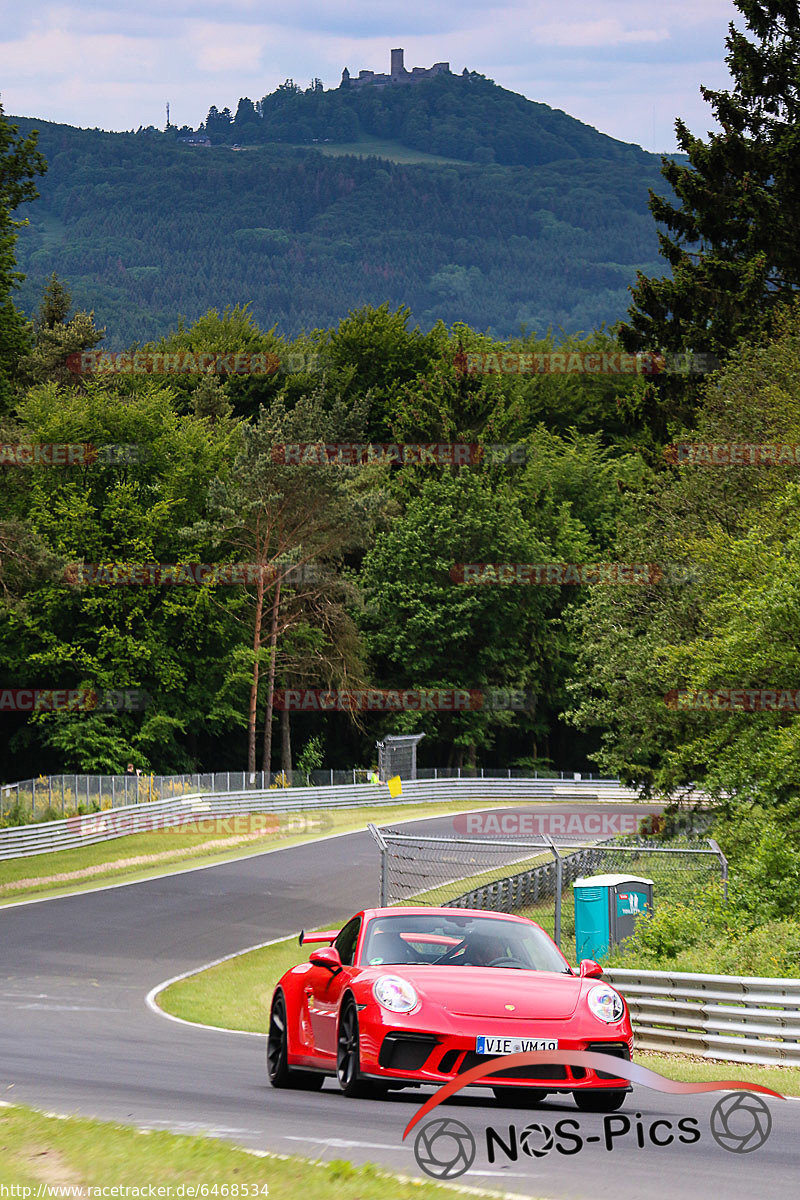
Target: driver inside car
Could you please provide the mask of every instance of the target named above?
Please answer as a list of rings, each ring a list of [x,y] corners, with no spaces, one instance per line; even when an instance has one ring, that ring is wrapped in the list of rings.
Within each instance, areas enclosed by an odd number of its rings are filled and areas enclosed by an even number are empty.
[[[498,938],[482,934],[473,934],[468,937],[462,961],[464,965],[481,966],[488,966],[500,959],[507,957],[505,944]]]

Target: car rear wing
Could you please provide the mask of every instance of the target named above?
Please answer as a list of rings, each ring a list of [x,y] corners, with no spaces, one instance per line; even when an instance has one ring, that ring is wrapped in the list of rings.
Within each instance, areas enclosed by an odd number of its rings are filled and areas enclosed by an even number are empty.
[[[299,945],[311,943],[320,943],[331,944],[338,936],[340,930],[319,931],[306,934],[305,930],[301,930],[299,937]]]

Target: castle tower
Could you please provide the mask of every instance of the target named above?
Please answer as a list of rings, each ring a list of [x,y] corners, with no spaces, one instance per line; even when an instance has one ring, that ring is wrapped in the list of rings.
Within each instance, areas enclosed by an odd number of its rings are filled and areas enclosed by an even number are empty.
[[[404,61],[404,52],[403,48],[391,49],[391,75],[392,79],[400,77],[405,74]]]

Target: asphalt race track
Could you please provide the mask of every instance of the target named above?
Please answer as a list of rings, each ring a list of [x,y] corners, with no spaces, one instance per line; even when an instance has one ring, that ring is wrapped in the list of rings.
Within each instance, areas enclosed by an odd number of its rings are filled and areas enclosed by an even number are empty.
[[[428,1090],[400,1092],[387,1101],[346,1100],[329,1080],[319,1094],[272,1091],[265,1080],[263,1037],[195,1028],[160,1017],[146,1006],[145,995],[159,982],[237,950],[341,918],[377,900],[378,853],[368,833],[348,835],[126,886],[0,909],[1,980],[0,985],[0,1098],[51,1110],[186,1132],[210,1132],[252,1147],[319,1157],[375,1162],[420,1176],[413,1152],[414,1131],[405,1144],[400,1137]],[[574,1200],[621,1200],[795,1197],[800,1193],[800,1102],[767,1099],[773,1127],[766,1144],[751,1154],[734,1153],[719,1146],[710,1134],[709,1116],[720,1094],[677,1099],[637,1087],[623,1109],[632,1125],[606,1148],[603,1116],[577,1112],[571,1100],[551,1097],[538,1109],[499,1108],[488,1093],[465,1091],[435,1115],[458,1119],[472,1131],[478,1148],[473,1166],[459,1181],[472,1186],[500,1186],[518,1194]],[[558,1143],[544,1156],[520,1152],[515,1162],[500,1150],[493,1165],[487,1155],[486,1130],[490,1125],[509,1142],[509,1125],[544,1124],[552,1130],[564,1118],[574,1118],[585,1145],[574,1154],[574,1140]],[[693,1144],[654,1145],[648,1133],[654,1120],[677,1121],[695,1117],[700,1136]],[[448,816],[417,824],[427,833],[453,827]],[[534,1131],[529,1146],[543,1148],[547,1134]],[[642,1146],[638,1146],[636,1114],[641,1114]]]

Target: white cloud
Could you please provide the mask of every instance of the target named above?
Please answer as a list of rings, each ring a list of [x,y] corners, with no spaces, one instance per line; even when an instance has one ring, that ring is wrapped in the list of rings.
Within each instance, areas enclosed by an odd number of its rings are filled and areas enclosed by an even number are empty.
[[[552,0],[346,0],[202,0],[118,0],[112,9],[106,0],[84,0],[53,5],[33,0],[9,10],[0,37],[0,73],[5,111],[75,124],[120,129],[163,123],[164,103],[169,98],[174,122],[198,125],[211,105],[234,107],[241,96],[259,99],[290,75],[303,86],[318,75],[327,86],[337,86],[342,68],[387,70],[390,47],[404,46],[407,65],[426,65],[445,59],[456,72],[466,65],[531,98],[558,107],[614,136],[652,145],[652,106],[657,110],[657,144],[672,143],[672,121],[680,113],[696,132],[705,132],[711,118],[698,93],[700,82],[716,86],[725,80],[723,41],[729,19],[741,19],[731,0],[663,0],[658,9],[644,9],[640,0],[608,0],[600,17],[594,0],[572,0],[562,14]]]
[[[606,18],[598,20],[568,24],[558,23],[534,27],[532,33],[534,41],[541,44],[559,46],[607,46],[665,41],[670,37],[669,30],[663,26],[657,29],[626,29],[619,19]]]
[[[209,73],[246,73],[262,70],[262,57],[269,40],[269,31],[262,26],[251,26],[239,25],[229,26],[207,22],[192,22],[189,29],[187,44],[191,51],[191,58],[199,71]]]

